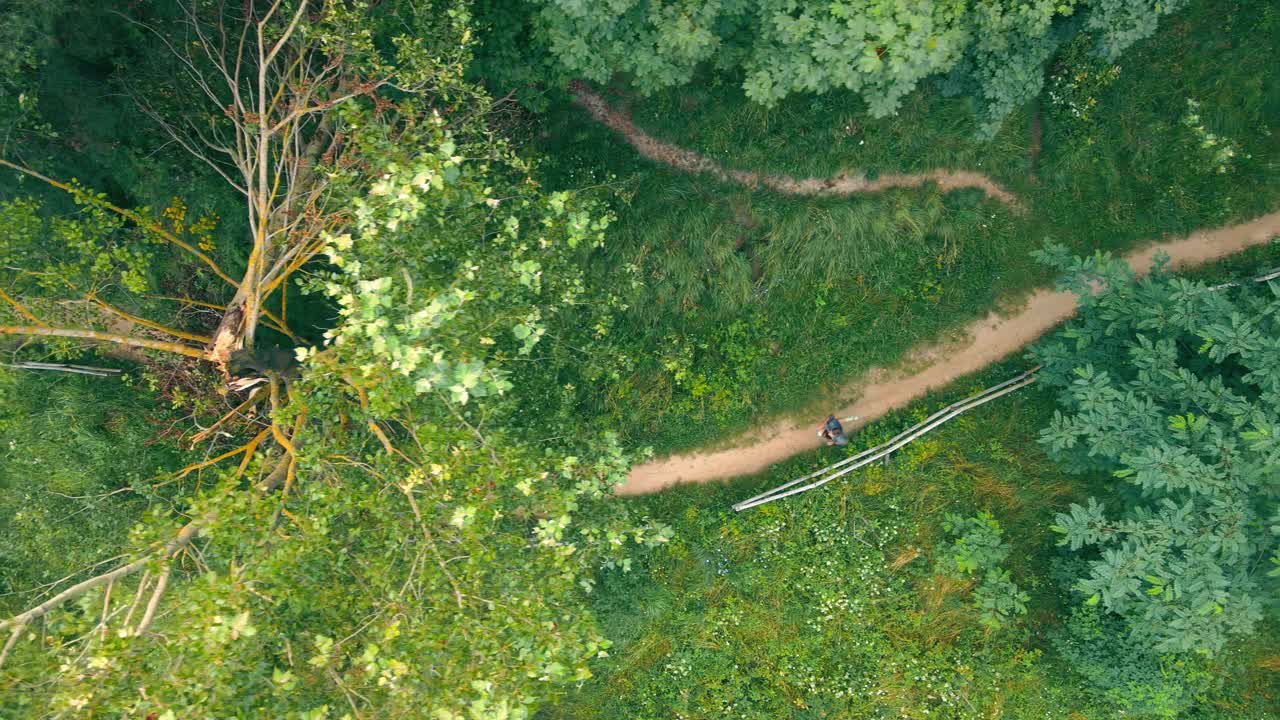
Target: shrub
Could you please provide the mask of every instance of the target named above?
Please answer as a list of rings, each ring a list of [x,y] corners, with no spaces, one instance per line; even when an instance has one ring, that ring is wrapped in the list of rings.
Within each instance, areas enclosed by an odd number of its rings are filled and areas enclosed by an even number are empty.
[[[1081,132],[1090,126],[1099,105],[1099,98],[1120,76],[1120,66],[1100,59],[1089,51],[1090,44],[1087,36],[1080,36],[1064,48],[1052,70],[1047,83],[1047,92],[1051,118],[1058,123],[1070,134]]]
[[[1028,594],[1022,591],[1011,579],[1008,571],[996,568],[987,572],[982,581],[974,591],[974,606],[981,611],[981,623],[996,630],[1014,617],[1026,614],[1026,602],[1030,599]]]
[[[943,528],[955,538],[946,546],[939,561],[943,571],[951,575],[980,576],[981,580],[973,592],[973,606],[981,612],[980,622],[996,630],[1016,616],[1025,614],[1029,595],[1021,590],[1011,579],[1009,572],[999,566],[1010,554],[1010,547],[1003,539],[1001,527],[990,513],[983,511],[972,517],[967,518],[954,514],[946,514]]]
[[[1192,165],[1201,166],[1206,172],[1224,174],[1233,168],[1236,158],[1242,154],[1239,144],[1230,138],[1220,136],[1207,130],[1200,112],[1200,103],[1188,97],[1186,113],[1181,117],[1181,124],[1190,131],[1192,142],[1191,147]],[[1244,159],[1251,158],[1249,154],[1243,154]]]
[[[982,511],[973,517],[967,518],[954,514],[947,514],[942,527],[955,538],[947,547],[942,557],[954,561],[954,568],[950,568],[949,574],[975,575],[996,568],[1006,559],[1010,551],[1009,545],[1003,541],[1001,527],[989,512]]]

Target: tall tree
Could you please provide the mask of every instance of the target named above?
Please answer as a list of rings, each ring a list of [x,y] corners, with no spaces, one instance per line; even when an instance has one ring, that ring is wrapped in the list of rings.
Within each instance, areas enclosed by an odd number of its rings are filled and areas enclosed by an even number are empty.
[[[372,100],[379,89],[388,88],[411,95],[427,93],[429,84],[458,57],[441,56],[427,64],[422,56],[390,62],[374,45],[375,20],[362,10],[310,0],[280,0],[269,3],[181,3],[179,16],[161,25],[138,24],[172,54],[161,66],[177,74],[165,84],[155,80],[134,94],[140,106],[176,143],[205,164],[241,196],[249,234],[239,248],[244,268],[235,278],[192,239],[192,227],[110,203],[105,196],[70,181],[63,182],[4,159],[0,164],[69,193],[76,203],[88,207],[97,227],[83,230],[103,239],[119,230],[140,233],[147,242],[172,244],[227,284],[233,294],[223,305],[221,320],[209,336],[194,337],[153,322],[170,343],[144,342],[88,328],[63,327],[34,319],[32,311],[13,306],[26,322],[4,326],[0,333],[106,341],[203,358],[224,367],[233,351],[253,345],[260,319],[289,335],[285,321],[266,308],[292,275],[320,252],[326,235],[340,232],[352,219],[331,203],[333,175],[355,162],[341,114],[343,104],[358,97]],[[75,294],[94,295],[92,287],[72,286]]]
[[[1061,409],[1041,435],[1046,449],[1074,469],[1107,471],[1118,482],[1103,495],[1058,515],[1054,529],[1064,535],[1061,542],[1089,558],[1089,573],[1075,585],[1087,604],[1097,604],[1127,620],[1131,633],[1158,652],[1221,652],[1231,637],[1247,634],[1260,618],[1261,561],[1275,542],[1264,521],[1274,514],[1280,483],[1280,285],[1244,283],[1213,287],[1168,275],[1159,264],[1150,276],[1138,281],[1126,264],[1104,255],[1072,260],[1062,247],[1050,247],[1043,257],[1066,274],[1062,286],[1080,295],[1080,316],[1061,333],[1033,350],[1044,383],[1059,390]]]
[[[183,338],[181,329],[135,316],[132,334],[54,325],[69,318],[65,281],[38,282],[63,254],[77,259],[68,275],[124,293],[131,247],[178,247],[189,269],[230,276],[167,218],[119,207],[69,182],[63,184],[84,209],[78,217],[48,219],[26,200],[5,208],[17,221],[7,238],[20,271],[6,278],[6,331],[28,337],[115,342],[208,370],[223,363],[246,377],[223,388],[236,407],[194,435],[207,454],[157,482],[184,488],[136,527],[118,559],[22,594],[25,608],[0,622],[0,714],[22,716],[84,712],[159,718],[202,716],[325,717],[526,717],[543,701],[590,674],[588,662],[607,647],[584,604],[597,573],[626,565],[626,549],[664,541],[668,532],[607,498],[629,462],[611,438],[583,431],[561,444],[536,443],[502,427],[516,388],[509,366],[531,363],[553,317],[592,304],[574,257],[600,241],[609,217],[579,196],[542,190],[524,161],[486,128],[491,99],[461,78],[472,40],[466,11],[427,4],[364,6],[281,2],[196,5],[213,16],[187,15],[192,37],[170,43],[197,88],[210,76],[234,99],[214,116],[178,113],[152,97],[149,107],[170,132],[242,192],[250,221],[243,277],[228,280],[226,310],[207,338]],[[330,309],[322,343],[290,353],[230,357],[237,345],[253,346],[254,316],[285,330],[286,313],[267,314],[267,301],[292,277]],[[244,63],[219,61],[225,48]],[[183,56],[186,46],[213,57]]]

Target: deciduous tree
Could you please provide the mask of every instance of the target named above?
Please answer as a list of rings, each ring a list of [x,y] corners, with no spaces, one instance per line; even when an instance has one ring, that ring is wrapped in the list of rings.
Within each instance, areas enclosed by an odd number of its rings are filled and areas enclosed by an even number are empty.
[[[1084,14],[1084,28],[1096,37],[1098,51],[1113,59],[1136,41],[1154,34],[1159,17],[1177,9],[1183,2],[1152,3],[1148,0],[1004,0],[997,2],[946,1],[911,3],[883,0],[804,2],[797,0],[700,0],[672,3],[637,0],[585,3],[574,0],[542,0],[535,31],[563,72],[606,83],[614,74],[627,74],[643,92],[688,83],[700,65],[742,74],[745,93],[754,101],[770,106],[790,94],[848,89],[862,96],[876,118],[894,114],[905,96],[927,78],[950,72],[949,86],[974,98],[983,134],[993,134],[1010,111],[1040,93],[1044,64],[1065,35],[1054,28],[1072,14]]]
[[[613,439],[587,430],[554,444],[508,429],[514,363],[533,364],[553,318],[596,300],[588,295],[575,260],[578,250],[601,242],[608,214],[576,195],[543,190],[524,161],[486,128],[487,95],[461,79],[470,45],[469,17],[461,10],[404,4],[379,13],[355,4],[272,3],[270,17],[253,9],[236,31],[192,36],[208,66],[232,72],[225,92],[242,93],[213,124],[227,134],[218,137],[189,117],[160,114],[176,141],[231,151],[233,170],[242,144],[252,173],[223,171],[245,195],[251,228],[244,276],[228,282],[235,293],[210,342],[176,337],[177,327],[140,330],[129,343],[213,366],[253,337],[252,313],[264,318],[271,295],[292,276],[333,308],[324,343],[297,348],[298,371],[263,371],[235,410],[197,435],[234,437],[161,482],[200,475],[201,481],[148,515],[115,560],[24,597],[25,609],[0,622],[0,715],[96,713],[164,718],[201,716],[326,717],[526,717],[541,703],[591,673],[587,663],[607,650],[584,601],[599,573],[627,565],[626,550],[665,541],[669,532],[608,498],[630,462]],[[54,233],[32,205],[9,205],[31,243],[44,240],[52,255],[33,264],[44,268],[73,239],[98,254],[119,236],[180,247],[193,267],[224,275],[160,222],[66,183],[77,200],[100,230]],[[22,335],[47,338],[38,287],[28,285],[3,311],[26,318]],[[108,250],[104,269],[77,261],[72,277],[122,278],[121,262]],[[219,64],[222,48],[242,48],[252,48],[238,82],[234,63]],[[267,67],[266,113],[258,81]]]
[[[1116,480],[1112,487],[1099,487],[1099,495],[1058,515],[1054,529],[1063,535],[1061,543],[1089,557],[1089,573],[1075,585],[1087,605],[1097,604],[1127,620],[1131,632],[1158,652],[1221,652],[1231,638],[1248,633],[1261,616],[1260,588],[1261,562],[1275,542],[1263,521],[1273,514],[1280,489],[1280,416],[1276,411],[1280,397],[1280,287],[1247,282],[1215,287],[1169,275],[1159,264],[1150,276],[1137,281],[1127,265],[1104,255],[1072,260],[1061,247],[1050,247],[1044,257],[1066,274],[1062,286],[1080,295],[1080,316],[1058,336],[1033,350],[1045,384],[1058,389],[1061,408],[1041,437],[1050,454],[1080,471],[1104,471]]]

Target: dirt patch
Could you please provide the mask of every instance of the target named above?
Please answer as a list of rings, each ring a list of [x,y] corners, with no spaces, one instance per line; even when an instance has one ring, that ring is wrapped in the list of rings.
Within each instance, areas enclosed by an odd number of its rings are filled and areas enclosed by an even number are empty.
[[[1075,313],[1075,297],[1068,293],[1040,290],[1032,294],[1021,310],[1003,317],[994,313],[966,327],[964,341],[918,347],[909,353],[897,369],[872,369],[840,391],[836,396],[859,398],[835,412],[840,419],[858,415],[859,419],[845,424],[855,429],[917,398],[1018,351]],[[730,449],[677,455],[636,466],[617,491],[624,496],[652,493],[677,484],[707,482],[758,473],[791,456],[818,448],[820,443],[814,427],[781,420],[743,434],[733,440]],[[1174,269],[1201,265],[1265,243],[1280,234],[1280,212],[1274,212],[1243,224],[1195,233],[1180,239],[1156,243],[1128,255],[1125,260],[1137,272],[1145,272],[1158,252],[1169,254]]]
[[[650,160],[685,172],[711,175],[724,182],[732,182],[751,188],[766,188],[781,194],[813,196],[847,196],[852,194],[881,192],[889,189],[919,187],[932,182],[944,191],[975,188],[1017,210],[1023,208],[1014,195],[984,174],[970,171],[942,169],[910,174],[890,173],[871,179],[859,172],[848,172],[825,178],[795,178],[789,176],[729,169],[699,153],[654,138],[636,126],[626,112],[614,108],[582,82],[574,80],[569,87],[575,99],[594,119],[622,135],[640,155]]]

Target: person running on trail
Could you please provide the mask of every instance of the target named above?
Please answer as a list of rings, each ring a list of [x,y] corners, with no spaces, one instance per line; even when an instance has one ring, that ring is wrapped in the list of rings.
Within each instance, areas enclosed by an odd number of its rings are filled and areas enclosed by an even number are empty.
[[[820,427],[818,435],[823,438],[828,446],[834,445],[839,446],[843,446],[848,444],[848,439],[844,433],[843,427],[837,418],[833,415],[829,415]]]

